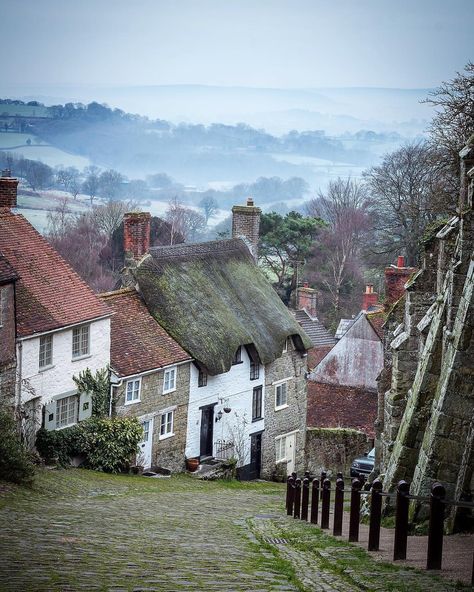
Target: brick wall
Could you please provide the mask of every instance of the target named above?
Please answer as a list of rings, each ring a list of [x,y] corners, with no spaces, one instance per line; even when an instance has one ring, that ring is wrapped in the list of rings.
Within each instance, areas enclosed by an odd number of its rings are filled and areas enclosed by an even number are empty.
[[[15,336],[15,317],[14,294],[14,283],[0,285],[0,345],[0,403],[5,403],[10,406],[14,404],[15,384],[16,358]]]
[[[138,260],[147,253],[150,245],[150,231],[151,215],[147,212],[131,212],[124,215],[124,249],[125,253],[131,253],[134,259]]]
[[[251,247],[252,254],[257,260],[258,252],[259,230],[261,209],[253,205],[253,200],[249,198],[246,206],[234,206],[232,209],[232,238],[243,236],[247,239]]]
[[[338,471],[342,472],[345,476],[349,476],[350,466],[353,460],[358,457],[369,451],[372,446],[372,442],[367,437],[364,433],[352,429],[334,428],[308,428],[306,436],[306,449],[305,468],[313,474],[318,475],[323,470],[327,471],[329,475],[335,475]]]
[[[293,344],[289,342],[288,352],[283,353],[281,357],[266,366],[265,373],[265,429],[262,440],[262,478],[270,478],[275,470],[276,456],[275,437],[297,430],[296,437],[296,465],[295,470],[300,471],[304,468],[304,456],[306,421],[307,390],[305,373],[307,369],[307,358],[302,358],[300,353],[294,349]],[[285,378],[289,379],[287,385],[287,397],[288,407],[275,412],[275,387],[274,383]]]
[[[145,416],[153,416],[152,465],[160,466],[177,471],[183,471],[185,467],[185,453],[188,407],[190,372],[190,364],[177,365],[176,390],[170,393],[163,394],[164,371],[162,370],[141,377],[141,400],[137,403],[125,405],[126,380],[118,390],[115,407],[115,415],[141,418]],[[161,440],[159,439],[160,427],[160,411],[175,406],[174,415],[174,436]]]

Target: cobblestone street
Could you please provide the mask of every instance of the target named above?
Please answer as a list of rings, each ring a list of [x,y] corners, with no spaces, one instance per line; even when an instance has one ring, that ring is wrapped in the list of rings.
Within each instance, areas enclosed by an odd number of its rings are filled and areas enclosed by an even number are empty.
[[[269,483],[201,482],[184,475],[167,479],[113,476],[79,470],[41,472],[33,491],[11,486],[0,487],[0,591],[68,591],[83,590],[132,591],[217,590],[227,591],[276,590],[346,591],[353,590],[429,590],[433,592],[455,590],[455,586],[426,574],[373,561],[363,550],[323,534],[319,529],[285,517],[283,486]]]

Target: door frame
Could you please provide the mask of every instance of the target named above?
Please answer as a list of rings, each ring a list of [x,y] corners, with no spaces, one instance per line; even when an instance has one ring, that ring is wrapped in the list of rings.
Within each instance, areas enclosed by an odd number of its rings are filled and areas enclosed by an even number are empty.
[[[263,436],[264,430],[261,430],[250,434],[250,469],[251,479],[259,479],[261,475],[262,465],[262,456]],[[253,444],[255,438],[260,438],[260,449],[259,460],[254,469],[254,462],[252,454],[255,450]]]
[[[146,445],[149,441],[149,452],[150,460],[149,465],[145,464],[144,467],[146,469],[151,467],[153,463],[153,439],[154,421],[155,415],[149,415],[137,418],[142,426],[144,422],[149,422],[148,439],[147,441],[141,440],[139,445]]]
[[[213,443],[214,433],[214,408],[217,404],[217,402],[210,404],[199,407],[201,413],[200,422],[200,430],[199,451],[200,449],[199,457],[202,458],[208,456],[213,456],[213,449],[214,441]],[[203,435],[203,416],[205,411],[211,411],[208,423],[208,427],[209,431],[207,437],[208,443],[208,447],[210,446],[210,453],[204,452],[203,454],[203,447],[202,443]]]

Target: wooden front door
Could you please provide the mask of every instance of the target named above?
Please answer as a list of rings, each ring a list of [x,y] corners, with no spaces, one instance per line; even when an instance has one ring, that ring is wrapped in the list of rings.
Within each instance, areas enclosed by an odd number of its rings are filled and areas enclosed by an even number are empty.
[[[260,479],[262,460],[262,432],[254,434],[251,435],[251,445],[250,466],[250,470],[249,479]]]
[[[214,405],[210,405],[202,408],[201,413],[200,449],[200,457],[213,456],[213,435],[214,413]]]

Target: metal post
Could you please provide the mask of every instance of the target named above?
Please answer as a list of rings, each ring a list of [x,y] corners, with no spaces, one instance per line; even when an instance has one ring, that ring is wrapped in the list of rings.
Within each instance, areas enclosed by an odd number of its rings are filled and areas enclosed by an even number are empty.
[[[331,489],[331,483],[329,479],[325,479],[323,483],[322,492],[322,498],[321,521],[321,529],[328,529],[329,527],[330,498],[331,492],[330,487]]]
[[[301,495],[301,480],[302,479],[298,478],[295,480],[294,501],[294,518],[300,518]]]
[[[308,513],[309,491],[309,482],[310,484],[309,478],[305,477],[302,484],[303,488],[302,489],[302,495],[301,516],[301,520],[307,521],[308,517]]]
[[[382,496],[380,495],[382,491],[382,482],[378,480],[375,480],[372,485],[371,494],[370,520],[369,527],[368,551],[378,551],[380,542],[381,515],[382,505]]]
[[[427,570],[440,570],[442,563],[443,535],[444,525],[444,506],[443,502],[446,493],[443,485],[439,483],[433,483],[431,490],[430,501],[430,510],[428,540]]]
[[[336,482],[335,499],[334,510],[334,514],[333,535],[338,536],[342,535],[343,510],[344,498],[344,482],[342,478],[338,478]]]
[[[324,471],[321,471],[320,480],[320,498],[322,501],[323,492],[323,488],[324,480],[326,479],[327,475],[328,474]]]
[[[310,516],[310,520],[312,524],[317,524],[318,518],[319,494],[319,479],[314,479],[312,483],[311,511]]]
[[[294,496],[294,478],[290,475],[287,480],[287,484],[286,505],[287,515],[291,516],[293,512]]]
[[[409,493],[409,485],[406,481],[400,480],[397,486],[396,511],[395,524],[394,552],[392,560],[405,560],[407,551],[408,524],[409,508],[409,500],[407,496]]]
[[[360,510],[360,496],[361,482],[357,479],[353,479],[351,487],[350,514],[349,542],[357,542],[359,539],[359,532]]]

